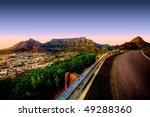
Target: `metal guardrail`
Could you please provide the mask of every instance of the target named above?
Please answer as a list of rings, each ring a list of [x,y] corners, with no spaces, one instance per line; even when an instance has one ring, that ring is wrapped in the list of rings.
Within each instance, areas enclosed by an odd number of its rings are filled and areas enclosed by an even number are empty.
[[[85,87],[88,83],[94,74],[94,73],[101,63],[102,64],[105,60],[105,59],[111,56],[112,55],[120,53],[120,51],[114,50],[116,51],[111,51],[106,53],[103,55],[93,64],[85,71],[80,75],[78,79],[73,82],[73,84],[68,87],[61,95],[56,98],[56,100],[73,100],[77,99],[80,94]]]

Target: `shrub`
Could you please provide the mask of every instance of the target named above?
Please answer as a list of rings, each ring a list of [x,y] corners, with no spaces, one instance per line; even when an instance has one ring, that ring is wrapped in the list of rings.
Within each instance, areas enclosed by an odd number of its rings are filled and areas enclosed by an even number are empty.
[[[95,60],[95,54],[87,53],[85,54],[81,54],[74,57],[68,60],[62,61],[58,61],[50,66],[51,67],[46,67],[43,69],[36,69],[28,71],[28,73],[19,75],[12,79],[8,78],[9,79],[0,80],[0,99],[51,99],[59,90],[63,88],[65,83],[65,79],[64,77],[66,72],[75,72],[79,74],[81,74],[84,70],[86,68],[90,66]]]

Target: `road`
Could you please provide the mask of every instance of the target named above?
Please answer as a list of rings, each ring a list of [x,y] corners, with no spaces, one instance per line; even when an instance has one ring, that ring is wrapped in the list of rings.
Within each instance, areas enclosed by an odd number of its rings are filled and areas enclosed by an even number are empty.
[[[142,52],[138,50],[136,51],[130,51],[117,56],[116,55],[111,57],[106,60],[98,74],[95,79],[85,99],[90,100],[94,100],[105,99],[103,100],[110,99],[150,99],[150,60],[145,57],[142,53]]]

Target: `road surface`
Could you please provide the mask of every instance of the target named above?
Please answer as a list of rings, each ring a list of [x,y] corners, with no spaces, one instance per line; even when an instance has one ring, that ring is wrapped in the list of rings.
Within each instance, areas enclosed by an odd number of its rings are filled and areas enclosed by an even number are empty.
[[[103,100],[110,99],[150,99],[150,60],[144,56],[140,50],[136,50],[138,51],[130,51],[117,56],[116,55],[111,57],[106,60],[98,74],[95,79],[85,99],[89,100],[91,99],[95,100],[98,99],[105,99]]]

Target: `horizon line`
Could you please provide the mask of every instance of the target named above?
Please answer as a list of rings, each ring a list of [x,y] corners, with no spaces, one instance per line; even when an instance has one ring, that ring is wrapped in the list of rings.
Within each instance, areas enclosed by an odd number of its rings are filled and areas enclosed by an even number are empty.
[[[43,37],[38,39],[34,37],[30,37],[32,36],[29,37],[31,38],[25,37],[21,41],[21,39],[19,36],[18,39],[11,39],[7,38],[3,40],[7,41],[5,40],[12,40],[9,42],[8,42],[8,41],[4,43],[7,46],[0,46],[0,50],[9,48],[23,41],[29,41],[27,40],[32,39],[41,43],[41,44],[46,43],[52,40],[53,39],[68,39],[81,38],[85,38],[91,40],[96,43],[101,44],[109,44],[110,46],[113,45],[120,45],[126,42],[129,42],[136,37],[140,35],[137,35],[133,37],[133,35],[120,36],[123,38],[121,40],[119,35],[118,37],[116,36],[118,35],[112,36],[108,35],[110,36],[87,36],[83,35],[85,36],[63,36],[62,38],[58,38],[56,35],[56,38],[55,38],[51,36],[48,36],[52,38],[50,39],[46,39],[46,36],[44,39]],[[150,36],[148,35],[148,40],[147,39],[146,42],[150,43],[148,42],[150,41],[148,41],[150,38],[149,38]],[[144,39],[143,36],[140,36],[144,41],[145,41],[145,37]],[[117,41],[116,37],[117,38],[119,38]],[[26,38],[27,38],[29,39],[24,39]],[[11,43],[9,44],[7,43]]]

